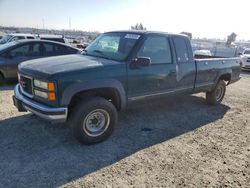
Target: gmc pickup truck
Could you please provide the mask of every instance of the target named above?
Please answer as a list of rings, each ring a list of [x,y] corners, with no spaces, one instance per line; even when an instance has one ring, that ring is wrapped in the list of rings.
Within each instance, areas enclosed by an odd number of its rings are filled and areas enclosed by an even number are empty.
[[[240,79],[240,60],[237,58],[212,58],[195,60],[193,54],[189,39],[185,36],[158,32],[140,31],[117,31],[115,32],[108,32],[101,35],[84,50],[82,54],[59,56],[27,61],[19,65],[19,84],[16,85],[13,98],[14,104],[19,111],[29,111],[41,117],[52,121],[67,122],[71,128],[73,134],[78,141],[84,144],[92,144],[100,142],[108,138],[111,134],[118,120],[118,111],[120,111],[133,101],[146,98],[179,93],[183,93],[190,94],[200,92],[206,92],[206,101],[210,104],[215,105],[220,103],[224,97],[227,85]]]

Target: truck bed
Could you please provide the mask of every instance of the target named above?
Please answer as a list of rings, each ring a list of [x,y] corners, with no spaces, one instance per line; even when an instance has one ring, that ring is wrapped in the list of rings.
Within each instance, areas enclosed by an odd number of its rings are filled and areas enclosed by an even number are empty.
[[[211,85],[215,85],[218,79],[218,76],[223,74],[221,73],[227,73],[227,75],[231,78],[227,78],[233,82],[239,78],[240,72],[239,63],[240,65],[240,59],[238,58],[205,58],[203,59],[195,59],[196,69],[197,72],[195,86],[196,89],[203,88],[211,88]]]

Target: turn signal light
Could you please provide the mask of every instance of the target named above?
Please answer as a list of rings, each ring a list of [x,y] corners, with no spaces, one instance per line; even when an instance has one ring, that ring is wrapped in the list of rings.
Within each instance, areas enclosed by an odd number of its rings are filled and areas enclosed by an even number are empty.
[[[55,91],[55,83],[51,82],[49,82],[48,85],[48,90],[51,91]]]
[[[53,92],[49,92],[48,95],[48,100],[52,101],[56,100],[56,94]]]

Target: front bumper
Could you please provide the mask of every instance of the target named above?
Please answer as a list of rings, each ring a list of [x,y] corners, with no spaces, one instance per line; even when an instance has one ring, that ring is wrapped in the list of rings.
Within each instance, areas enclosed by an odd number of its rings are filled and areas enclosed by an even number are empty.
[[[15,106],[16,106],[19,111],[29,111],[44,119],[50,120],[51,121],[62,122],[66,122],[67,118],[68,110],[66,107],[62,107],[56,108],[47,106],[36,102],[24,96],[20,91],[20,85],[18,84],[15,86],[13,100]]]

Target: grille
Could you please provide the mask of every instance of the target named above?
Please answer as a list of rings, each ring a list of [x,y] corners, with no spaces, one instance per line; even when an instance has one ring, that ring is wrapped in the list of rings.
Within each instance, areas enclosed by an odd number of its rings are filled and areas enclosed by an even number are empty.
[[[28,78],[28,77],[20,75],[20,77],[19,82],[21,86],[23,91],[31,95],[32,95],[32,79]]]

